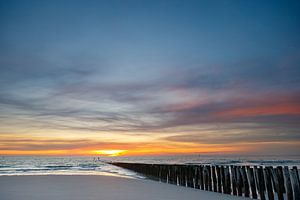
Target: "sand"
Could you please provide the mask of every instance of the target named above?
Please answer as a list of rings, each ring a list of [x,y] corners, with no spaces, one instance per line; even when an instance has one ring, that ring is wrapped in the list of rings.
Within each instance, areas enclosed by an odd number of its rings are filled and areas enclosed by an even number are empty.
[[[232,200],[245,199],[245,198],[211,192],[203,191],[195,189],[182,187],[174,185],[148,180],[133,179],[109,176],[83,175],[52,175],[44,176],[37,175],[33,176],[0,176],[0,199],[3,200],[186,200]]]

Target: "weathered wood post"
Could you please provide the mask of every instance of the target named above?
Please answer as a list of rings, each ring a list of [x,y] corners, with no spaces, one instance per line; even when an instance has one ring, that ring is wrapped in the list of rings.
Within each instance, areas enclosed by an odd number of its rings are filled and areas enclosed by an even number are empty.
[[[161,165],[158,165],[158,178],[159,182],[162,182],[161,177]]]
[[[292,181],[294,193],[294,199],[296,200],[300,200],[300,191],[299,182],[298,171],[296,167],[293,167],[291,171],[290,172],[291,178],[292,176]]]
[[[169,165],[166,165],[166,169],[167,179],[167,183],[170,183],[170,169]]]
[[[180,171],[178,166],[179,165],[175,166],[176,175],[176,179],[177,185],[180,185]]]
[[[208,190],[208,183],[209,185],[208,180],[208,173],[207,166],[204,166],[203,171],[204,182],[205,190]]]
[[[199,178],[200,180],[199,175],[199,167],[198,166],[194,166],[195,181],[195,187],[196,189],[200,189],[200,183]]]
[[[236,168],[237,182],[237,192],[238,196],[242,196],[243,190],[243,181],[242,179],[240,170],[240,166],[237,166]]]
[[[227,194],[231,194],[231,182],[230,177],[229,166],[227,166],[224,168],[225,180],[225,189],[226,187],[225,193]]]
[[[291,181],[290,176],[289,169],[286,165],[284,168],[284,171],[285,183],[286,187],[287,199],[289,200],[293,200],[293,193]]]
[[[217,182],[216,173],[216,169],[215,171],[216,167],[214,166],[212,166],[212,175],[213,189],[214,192],[217,192]]]
[[[199,170],[199,166],[194,165],[196,166],[194,166],[195,180],[195,187],[196,189],[200,189],[200,183]]]
[[[185,169],[186,179],[186,187],[191,187],[190,177],[190,173],[189,166],[185,165]]]
[[[265,176],[266,186],[268,196],[268,200],[274,200],[274,195],[272,185],[272,180],[271,176],[272,176],[270,167],[265,167],[264,172],[265,172]]]
[[[284,193],[286,192],[284,185],[283,169],[283,168],[282,166],[278,166],[277,169],[277,171],[276,171],[279,183],[280,188],[283,194]]]
[[[257,178],[256,181],[257,179],[258,184],[257,184],[260,197],[261,200],[265,200],[265,185],[264,176],[263,169],[262,165],[260,168],[257,168],[255,165],[255,174]]]
[[[172,174],[173,184],[177,185],[177,166],[175,165],[170,166],[172,167]]]
[[[276,187],[277,197],[278,195],[278,200],[281,200],[285,199],[283,197],[283,192],[282,192],[279,180],[278,173],[275,171],[277,171],[276,167],[275,169],[272,167],[270,167],[272,178],[274,186],[275,189]]]
[[[236,172],[236,167],[232,165],[230,166],[231,170],[232,184],[232,189],[233,195],[237,195],[237,187]]]
[[[174,172],[174,183],[175,185],[179,185],[178,182],[178,168],[177,170],[178,166],[176,164],[173,168]]]
[[[158,175],[158,166],[156,165],[154,165],[154,172],[155,180],[159,181],[157,180],[159,180]]]
[[[211,170],[211,166],[207,166],[208,174],[208,190],[211,191],[212,191],[212,181],[211,174],[212,176]]]
[[[204,190],[205,186],[204,188],[204,180],[203,173],[204,169],[203,171],[203,165],[199,166],[199,176],[200,180],[199,178],[200,184],[200,189],[203,190]]]
[[[163,182],[162,177],[163,176],[162,173],[163,173],[162,170],[162,165],[159,164],[158,167],[159,173],[158,171],[159,177],[159,181],[162,182]]]
[[[166,169],[167,181],[167,183],[170,183],[170,169],[169,165],[165,165]]]
[[[249,193],[250,195],[248,180],[247,175],[245,170],[245,166],[242,166],[240,169],[241,175],[242,175],[244,190],[245,197],[249,197],[250,196]]]
[[[193,184],[191,178],[192,180],[191,175],[191,167],[188,165],[185,166],[186,172],[186,177],[187,187],[192,187]]]
[[[170,184],[174,184],[175,180],[174,182],[173,168],[171,165],[168,165],[168,170],[169,174],[168,172],[169,178],[169,182]]]
[[[295,170],[298,181],[299,182],[300,182],[298,170],[296,166],[294,166],[293,165],[292,170]]]
[[[192,188],[196,188],[196,184],[195,179],[196,175],[194,166],[191,165],[190,168],[191,174],[191,178]]]
[[[198,186],[199,186],[198,181],[198,175],[197,171],[196,166],[192,166],[193,180],[194,187],[195,189],[199,189]]]
[[[184,186],[188,187],[188,181],[189,183],[188,177],[189,179],[189,174],[188,169],[186,165],[184,165],[184,170],[185,178],[184,176],[185,180],[185,184],[187,184]]]
[[[253,199],[257,199],[257,193],[255,181],[253,168],[250,168],[248,165],[247,167],[247,171],[249,179],[251,191],[252,197]]]
[[[216,166],[217,176],[217,180],[218,192],[221,193],[222,193],[222,189],[221,176],[220,167],[218,166]]]
[[[166,165],[163,165],[163,180],[164,182],[168,182],[168,169]]]
[[[182,164],[180,167],[180,181],[181,179],[180,184],[182,186],[186,186],[185,172],[184,167]]]
[[[220,169],[221,175],[222,189],[223,193],[226,193],[226,184],[225,177],[224,166],[221,166],[221,171]]]

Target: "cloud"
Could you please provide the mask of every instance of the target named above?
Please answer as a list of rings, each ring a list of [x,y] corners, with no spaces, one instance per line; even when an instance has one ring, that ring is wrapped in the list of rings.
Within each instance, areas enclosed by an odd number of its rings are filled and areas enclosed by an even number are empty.
[[[71,140],[73,139],[68,140],[58,139],[60,140],[42,139],[2,139],[1,141],[0,150],[24,150],[22,151],[31,150],[49,150],[70,149],[74,149],[88,147],[92,145],[106,146],[109,144],[105,143],[96,143],[95,141],[80,139],[82,140]]]
[[[300,99],[298,95],[287,91],[270,92],[268,93],[250,90],[246,91],[235,89],[230,90],[226,89],[211,91],[207,89],[195,88],[173,87],[158,87],[152,84],[135,84],[131,83],[117,84],[111,84],[92,83],[86,84],[62,86],[52,91],[44,93],[39,93],[39,88],[34,94],[22,92],[20,93],[11,93],[0,95],[0,103],[5,111],[2,115],[6,114],[6,118],[16,117],[15,112],[24,118],[31,121],[31,126],[36,128],[40,127],[62,130],[111,131],[130,131],[134,132],[139,131],[144,131],[149,132],[172,127],[178,127],[184,125],[192,125],[204,123],[245,121],[254,122],[273,122],[294,121],[299,118],[299,105]]]
[[[102,132],[121,132],[125,135],[133,135],[137,134],[148,135],[185,126],[192,126],[210,123],[227,123],[238,122],[291,124],[300,120],[299,94],[299,71],[297,67],[298,53],[286,59],[282,57],[283,62],[260,59],[240,60],[233,63],[195,64],[186,67],[176,66],[155,67],[154,76],[148,79],[147,70],[143,71],[139,67],[119,66],[103,59],[83,54],[70,53],[66,56],[50,56],[46,53],[26,53],[12,50],[2,55],[0,64],[4,66],[0,70],[3,83],[0,87],[0,113],[2,132],[9,127],[15,127],[14,132],[22,132],[29,129],[34,130],[43,130],[79,132],[83,134]],[[130,76],[126,71],[132,72],[136,70],[137,76]]]
[[[33,151],[56,150],[78,150],[93,149],[91,150],[99,149],[122,148],[128,148],[129,144],[128,143],[112,142],[105,142],[97,141],[89,139],[66,139],[60,138],[56,139],[38,138],[33,138],[29,139],[24,137],[19,137],[15,138],[10,136],[8,140],[0,136],[1,140],[0,149],[2,151],[16,150],[23,151]]]
[[[207,126],[209,128],[196,130],[192,133],[182,133],[172,136],[168,136],[164,138],[167,141],[185,142],[189,143],[200,144],[230,144],[234,145],[239,144],[263,143],[282,142],[294,142],[300,140],[299,130],[300,126],[299,125],[267,124],[260,124],[238,123],[223,123],[212,126]]]

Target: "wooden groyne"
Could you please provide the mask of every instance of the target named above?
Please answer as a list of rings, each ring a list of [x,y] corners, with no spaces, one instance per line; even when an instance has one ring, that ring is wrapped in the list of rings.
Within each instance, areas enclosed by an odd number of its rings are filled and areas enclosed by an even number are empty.
[[[282,166],[275,167],[269,166],[239,166],[199,165],[181,165],[159,164],[129,163],[115,162],[110,164],[131,170],[141,174],[151,179],[172,184],[204,190],[239,196],[249,197],[255,199],[267,199],[272,200],[276,199],[281,200],[300,200],[299,176],[297,167],[288,168],[287,166],[282,167]]]

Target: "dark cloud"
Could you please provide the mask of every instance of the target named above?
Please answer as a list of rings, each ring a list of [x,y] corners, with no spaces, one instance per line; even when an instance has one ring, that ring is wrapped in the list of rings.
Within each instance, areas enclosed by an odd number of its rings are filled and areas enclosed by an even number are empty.
[[[191,143],[206,144],[228,144],[251,143],[279,142],[294,142],[300,140],[299,130],[300,126],[298,125],[284,125],[280,124],[276,125],[269,124],[257,124],[249,126],[237,123],[236,125],[232,125],[228,126],[220,124],[220,125],[214,128],[213,127],[206,129],[199,130],[198,133],[190,134],[185,134],[185,133],[178,135],[165,137],[164,139],[168,141],[185,142]]]
[[[286,92],[281,94],[274,92],[267,94],[253,91],[248,93],[238,90],[224,91],[220,90],[216,91],[212,94],[210,92],[203,97],[202,91],[193,88],[193,92],[199,92],[199,100],[197,96],[178,103],[173,104],[162,99],[170,96],[168,88],[158,88],[152,85],[137,85],[133,84],[117,85],[74,85],[60,88],[44,96],[39,97],[29,96],[26,94],[22,97],[15,95],[2,95],[0,98],[0,104],[15,111],[25,118],[35,121],[32,126],[37,128],[40,127],[55,129],[64,129],[96,131],[110,131],[114,130],[123,131],[156,131],[160,129],[180,126],[185,125],[192,125],[213,122],[230,122],[234,121],[263,122],[296,122],[299,118],[299,95]],[[182,98],[181,93],[175,92],[174,98]],[[88,125],[84,122],[92,122],[93,124]],[[183,90],[189,90],[192,88],[183,88]],[[123,105],[127,109],[120,109]],[[101,103],[106,102],[107,107]],[[2,114],[10,115],[8,112]]]
[[[90,141],[84,140],[66,140],[68,141],[60,140],[43,140],[23,139],[3,139],[5,140],[1,140],[1,144],[0,149],[3,150],[40,150],[67,149],[71,149],[83,147],[86,147],[94,143]]]

